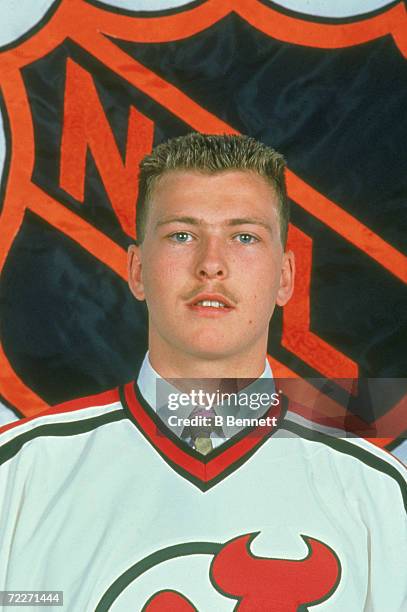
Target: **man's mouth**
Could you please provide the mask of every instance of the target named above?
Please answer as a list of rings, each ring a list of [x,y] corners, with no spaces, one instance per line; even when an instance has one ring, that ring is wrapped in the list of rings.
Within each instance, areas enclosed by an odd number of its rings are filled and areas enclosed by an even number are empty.
[[[206,315],[212,315],[225,314],[232,311],[235,307],[225,296],[216,294],[201,294],[197,295],[187,304],[189,308],[199,314]]]
[[[221,308],[228,308],[228,307],[225,303],[214,300],[200,300],[202,301],[198,301],[195,305],[204,307]]]

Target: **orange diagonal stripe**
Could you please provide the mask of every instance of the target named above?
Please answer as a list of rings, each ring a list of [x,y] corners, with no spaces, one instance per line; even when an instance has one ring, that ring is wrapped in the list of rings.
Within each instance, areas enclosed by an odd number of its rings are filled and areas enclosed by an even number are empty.
[[[318,192],[288,169],[286,174],[288,194],[299,205],[322,222],[358,248],[366,253],[373,259],[401,280],[407,283],[407,257],[402,254],[355,218],[325,196]]]
[[[49,405],[27,386],[17,377],[6,356],[0,343],[0,394],[13,406],[14,406],[26,416],[30,416],[47,409]]]
[[[34,212],[42,218],[48,223],[62,232],[80,245],[86,250],[110,268],[123,279],[127,281],[127,260],[126,251],[103,233],[97,230],[90,224],[77,215],[72,212],[53,198],[34,185],[31,188],[32,196],[28,208]]]

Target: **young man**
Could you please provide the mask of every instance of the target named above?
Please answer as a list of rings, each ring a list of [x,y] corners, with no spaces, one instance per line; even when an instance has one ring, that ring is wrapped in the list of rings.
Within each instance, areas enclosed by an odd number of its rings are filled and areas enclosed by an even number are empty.
[[[171,390],[182,388],[184,379],[271,379],[266,357],[268,325],[276,303],[282,307],[292,295],[294,274],[294,254],[284,251],[288,218],[283,157],[249,137],[188,135],[162,144],[141,162],[139,203],[137,215],[138,245],[129,249],[129,286],[137,299],[146,300],[149,312],[149,351],[135,385],[61,406],[42,416],[11,427],[2,434],[0,450],[0,589],[63,590],[66,610],[220,611],[225,610],[291,612],[308,609],[342,612],[381,611],[402,612],[405,602],[406,524],[403,509],[406,491],[402,468],[396,460],[361,440],[347,440],[310,430],[306,423],[285,415],[282,403],[270,400],[259,426],[211,430],[219,407],[213,411],[204,444],[192,425],[186,436],[179,425],[171,426],[155,394],[161,382],[171,380]],[[248,389],[237,385],[241,394]]]

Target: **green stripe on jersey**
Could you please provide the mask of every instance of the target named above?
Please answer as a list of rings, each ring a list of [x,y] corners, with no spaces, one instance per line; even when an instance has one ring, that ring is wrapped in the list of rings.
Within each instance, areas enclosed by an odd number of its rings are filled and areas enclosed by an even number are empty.
[[[72,436],[88,432],[102,425],[128,418],[122,408],[99,416],[75,421],[45,424],[36,427],[19,435],[15,438],[4,444],[0,449],[0,465],[7,461],[16,455],[27,442],[39,437],[58,436]]]
[[[324,444],[341,453],[352,456],[356,458],[366,465],[391,477],[396,481],[400,488],[406,511],[407,511],[407,485],[401,473],[394,466],[365,449],[357,446],[346,440],[332,436],[290,421],[286,420],[282,423],[281,428],[291,432],[302,438]]]

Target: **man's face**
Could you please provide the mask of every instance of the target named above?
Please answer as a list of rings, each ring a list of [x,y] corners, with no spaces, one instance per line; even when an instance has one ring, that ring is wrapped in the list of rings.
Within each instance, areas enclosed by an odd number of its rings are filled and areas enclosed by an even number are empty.
[[[232,170],[209,175],[193,171],[174,171],[164,174],[154,188],[150,201],[144,241],[141,247],[129,247],[129,285],[138,300],[146,299],[149,313],[150,346],[166,348],[173,352],[201,359],[226,359],[242,354],[257,346],[265,355],[269,322],[276,303],[283,306],[291,296],[293,281],[293,257],[291,253],[284,253],[281,242],[276,193],[265,179],[252,172]]]

